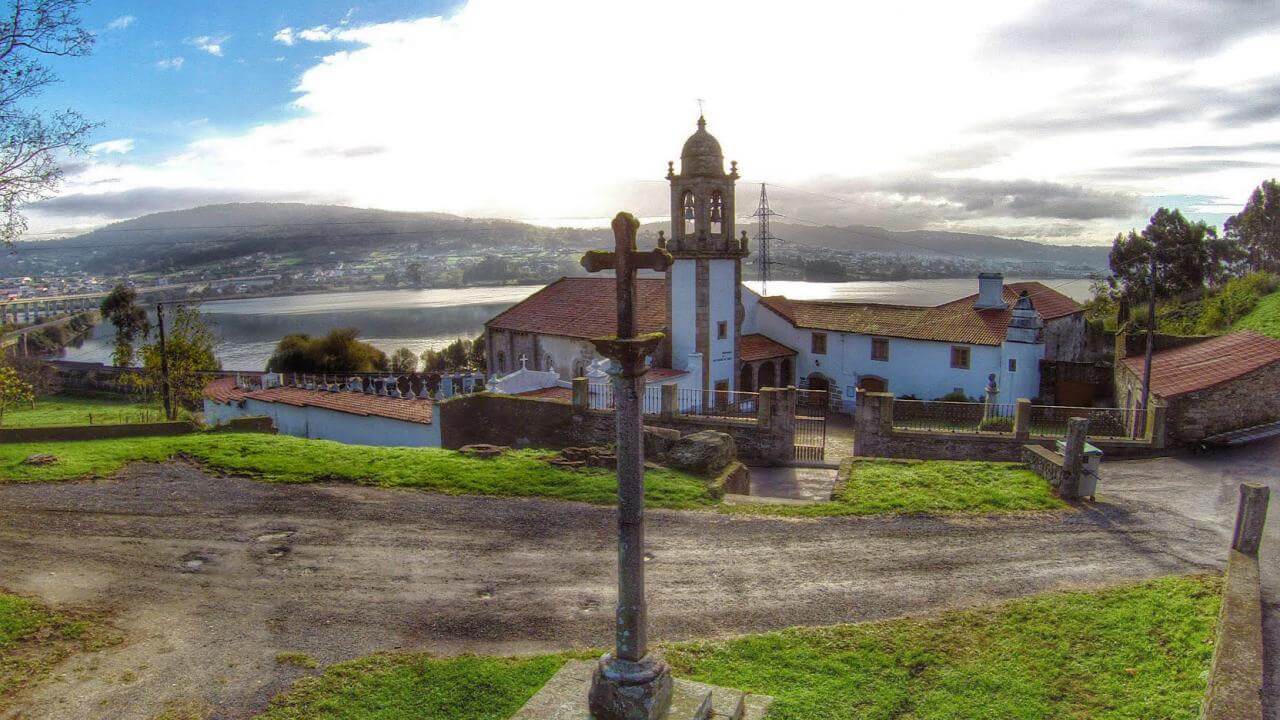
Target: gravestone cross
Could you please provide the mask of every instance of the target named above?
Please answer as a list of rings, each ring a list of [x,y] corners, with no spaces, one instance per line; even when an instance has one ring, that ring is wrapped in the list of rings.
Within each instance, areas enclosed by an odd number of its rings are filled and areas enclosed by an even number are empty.
[[[638,270],[665,271],[673,261],[661,238],[656,249],[642,253],[636,250],[636,237],[639,221],[628,213],[619,213],[612,222],[615,241],[615,251],[588,251],[580,262],[589,273],[612,269],[616,275],[617,336],[591,340],[599,353],[612,360],[609,370],[614,384],[619,507],[618,582],[614,651],[601,658],[594,673],[588,699],[594,720],[658,720],[666,715],[672,691],[672,681],[668,665],[647,649],[647,613],[644,582],[644,471],[641,397],[643,392],[647,356],[652,355],[664,337],[662,333],[637,334],[635,277]]]

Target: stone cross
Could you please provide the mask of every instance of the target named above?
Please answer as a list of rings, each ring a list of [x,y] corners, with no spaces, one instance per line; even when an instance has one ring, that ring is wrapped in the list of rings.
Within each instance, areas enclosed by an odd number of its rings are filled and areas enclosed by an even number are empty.
[[[611,223],[615,239],[615,251],[588,251],[580,262],[589,273],[612,269],[616,275],[617,336],[591,340],[598,353],[613,360],[609,370],[614,384],[619,505],[618,586],[614,651],[600,659],[594,674],[588,700],[594,720],[657,720],[666,716],[672,690],[672,681],[668,665],[647,649],[647,613],[644,582],[644,470],[641,397],[644,390],[645,358],[654,352],[663,338],[663,333],[637,335],[635,275],[640,268],[664,272],[673,262],[661,239],[656,250],[641,252],[635,247],[639,220],[627,213],[619,213]]]

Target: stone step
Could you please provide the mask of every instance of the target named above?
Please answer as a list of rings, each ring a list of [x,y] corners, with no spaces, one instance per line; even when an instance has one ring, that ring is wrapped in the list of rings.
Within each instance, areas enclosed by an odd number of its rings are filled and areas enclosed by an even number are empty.
[[[676,678],[673,683],[672,699],[666,720],[762,720],[773,699],[765,696],[749,695],[739,691]],[[585,661],[568,661],[511,720],[591,720],[586,698],[596,663]]]

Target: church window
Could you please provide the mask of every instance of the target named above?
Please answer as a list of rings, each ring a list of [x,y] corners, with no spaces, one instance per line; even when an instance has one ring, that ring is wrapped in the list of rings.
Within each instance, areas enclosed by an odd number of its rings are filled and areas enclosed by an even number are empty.
[[[825,333],[813,332],[811,338],[811,354],[824,355],[827,353],[827,336]]]
[[[1009,372],[1017,372],[1017,360],[1014,358],[1010,358],[1008,361],[1008,368]]]
[[[497,354],[497,370],[500,372],[506,372],[507,369],[506,356],[505,352],[499,351]]]
[[[723,227],[723,199],[720,191],[714,191],[710,199],[709,215],[710,231],[713,234],[721,234]]]
[[[719,321],[717,324],[717,339],[723,340],[727,338],[727,321]]]
[[[957,369],[970,369],[970,348],[962,346],[952,346],[950,356],[950,367]]]
[[[871,348],[871,359],[877,361],[888,361],[889,357],[889,343],[888,339],[880,338],[873,338]]]
[[[551,354],[547,354],[544,356],[543,369],[546,370],[554,370],[554,359]]]
[[[696,205],[694,196],[691,191],[685,191],[682,202],[683,231],[685,235],[692,235],[695,229]]]

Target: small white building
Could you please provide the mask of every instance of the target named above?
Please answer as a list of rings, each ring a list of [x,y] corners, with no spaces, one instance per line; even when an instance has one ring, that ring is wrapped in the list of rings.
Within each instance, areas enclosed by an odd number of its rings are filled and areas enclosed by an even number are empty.
[[[279,433],[298,437],[331,440],[350,444],[407,447],[441,447],[441,435],[432,400],[409,392],[401,396],[380,395],[353,389],[347,385],[288,387],[280,385],[268,374],[261,384],[250,385],[233,377],[214,380],[204,389],[204,414],[207,423],[219,424],[238,417],[270,417]]]

